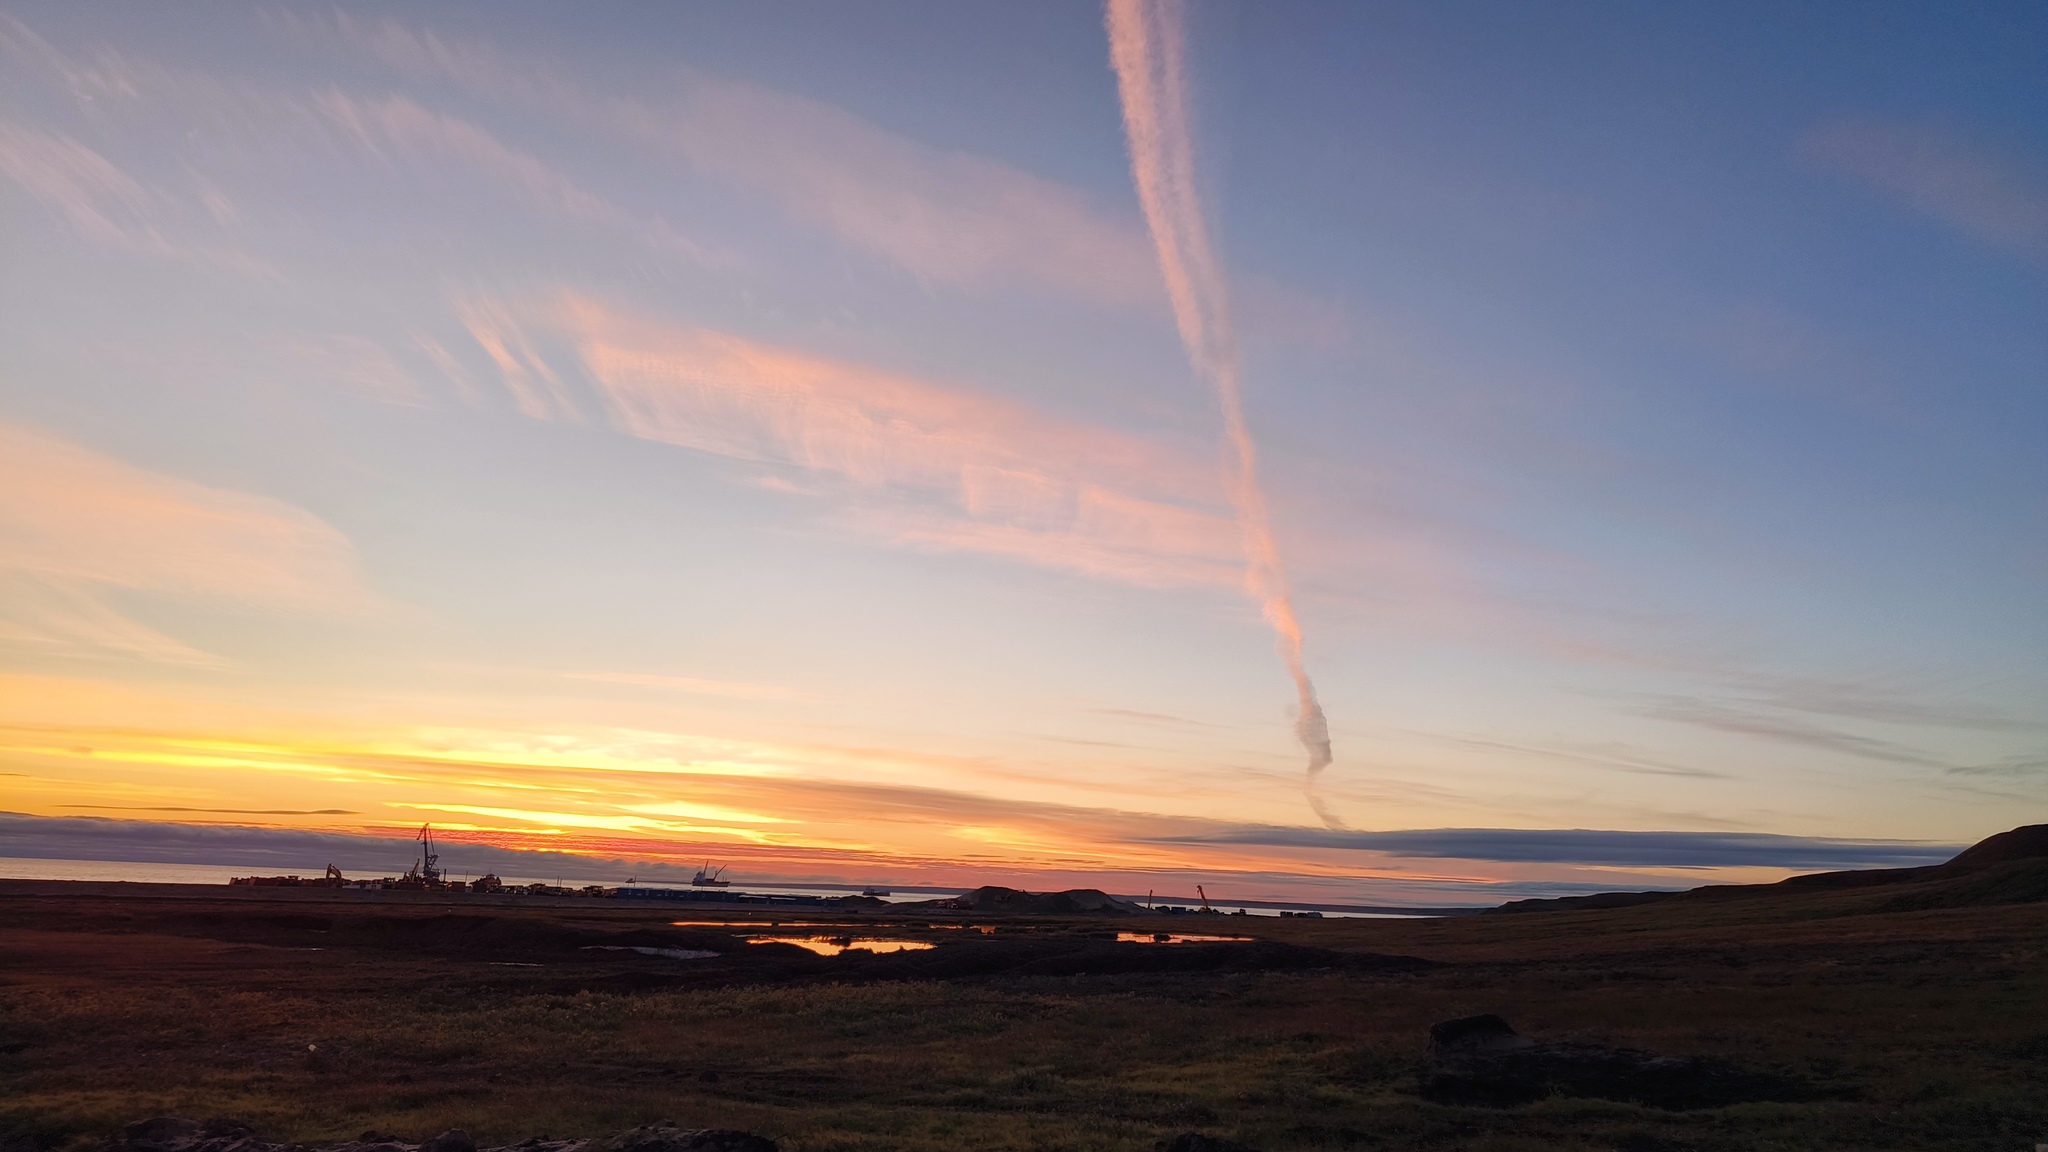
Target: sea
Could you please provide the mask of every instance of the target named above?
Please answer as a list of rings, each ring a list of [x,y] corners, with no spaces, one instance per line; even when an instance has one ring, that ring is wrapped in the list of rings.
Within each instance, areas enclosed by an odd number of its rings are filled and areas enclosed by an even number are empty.
[[[18,879],[226,885],[235,876],[289,874],[293,871],[272,866],[230,865],[0,857],[0,879]],[[641,878],[630,876],[505,876],[500,877],[508,886],[538,883],[575,888],[598,883],[610,887],[631,883],[646,887],[690,888],[688,879]],[[840,897],[861,891],[855,886],[812,887],[764,885],[735,885],[728,891],[753,893]],[[961,895],[963,888],[904,888],[882,898],[892,902],[910,902]],[[296,873],[310,877],[322,875],[322,869],[314,868]],[[459,872],[450,872],[450,878],[464,880],[474,878]]]

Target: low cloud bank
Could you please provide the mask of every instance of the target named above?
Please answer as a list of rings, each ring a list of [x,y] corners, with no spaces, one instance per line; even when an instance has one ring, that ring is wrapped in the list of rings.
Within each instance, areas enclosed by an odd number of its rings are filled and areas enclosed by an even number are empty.
[[[1272,826],[1255,826],[1209,834],[1150,838],[1157,843],[1253,845],[1274,847],[1351,849],[1413,857],[1462,859],[1514,863],[1543,863],[1649,867],[1772,867],[1799,870],[1824,870],[1913,866],[1941,863],[1968,846],[1910,841],[1823,838],[1753,833],[1516,829],[1447,829],[1370,832]]]
[[[1823,838],[1747,833],[1484,829],[1447,829],[1374,832],[1274,826],[1241,826],[1142,839],[1148,843],[1354,850],[1400,857],[1612,867],[1682,868],[1768,867],[1803,871],[1916,866],[1944,862],[1966,846],[1909,841]],[[417,846],[409,838],[254,827],[125,820],[99,817],[45,817],[0,812],[0,857],[220,865],[260,873],[315,872],[331,861],[351,875],[397,875],[417,858]],[[689,869],[650,861],[510,849],[464,840],[457,833],[443,842],[443,864],[455,873],[615,881],[627,874],[664,881],[687,877]],[[1489,897],[1605,890],[1615,885],[1528,881],[1484,886]]]
[[[418,846],[412,839],[239,826],[190,824],[87,817],[43,817],[0,812],[0,857],[214,865],[248,869],[255,874],[315,874],[330,861],[351,876],[373,877],[402,874],[418,857]],[[457,875],[493,873],[508,876],[617,881],[624,872],[651,878],[687,877],[688,873],[672,867],[558,853],[511,850],[435,835],[444,868]]]

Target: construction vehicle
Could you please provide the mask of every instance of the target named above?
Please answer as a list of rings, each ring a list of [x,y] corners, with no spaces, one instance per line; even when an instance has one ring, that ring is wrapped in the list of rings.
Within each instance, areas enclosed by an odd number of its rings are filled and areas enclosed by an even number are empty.
[[[422,855],[401,878],[388,878],[381,882],[381,888],[398,890],[461,891],[470,887],[459,882],[449,881],[438,865],[439,856],[435,849],[430,825],[423,825],[414,839],[422,844]]]
[[[330,863],[323,877],[317,878],[308,877],[302,878],[297,875],[262,877],[255,876],[230,878],[230,886],[285,887],[321,887],[342,888],[348,883],[336,866]]]

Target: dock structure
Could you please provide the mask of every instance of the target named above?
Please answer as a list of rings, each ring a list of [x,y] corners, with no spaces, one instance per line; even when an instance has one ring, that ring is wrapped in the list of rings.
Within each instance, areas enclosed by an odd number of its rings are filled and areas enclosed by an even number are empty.
[[[719,889],[628,886],[612,890],[611,895],[624,900],[668,900],[707,903],[801,907],[824,907],[837,904],[843,897],[784,894],[756,894]]]

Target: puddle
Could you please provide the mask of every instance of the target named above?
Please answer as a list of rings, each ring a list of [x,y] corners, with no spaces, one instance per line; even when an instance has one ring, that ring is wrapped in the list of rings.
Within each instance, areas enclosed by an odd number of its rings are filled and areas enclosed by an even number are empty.
[[[933,949],[934,944],[928,941],[897,938],[856,938],[845,936],[757,936],[748,936],[749,943],[775,943],[792,944],[824,956],[835,956],[847,950],[864,950],[876,953],[884,953]]]
[[[681,920],[669,922],[673,927],[706,927],[758,931],[764,928],[779,929],[785,926],[781,920],[728,920],[715,921],[705,920]],[[792,929],[857,928],[874,928],[875,921],[847,922],[805,921],[791,921],[787,926]]]
[[[1119,932],[1117,936],[1118,942],[1147,943],[1197,943],[1220,942],[1252,942],[1255,938],[1240,936],[1205,935],[1160,932],[1152,933],[1128,932]]]
[[[664,948],[645,946],[585,946],[584,950],[631,951],[646,955],[659,956],[676,960],[692,960],[718,957],[719,953],[711,951],[687,949]]]
[[[524,967],[537,968],[543,966],[537,963],[517,962],[489,962],[489,966],[501,966]]]

